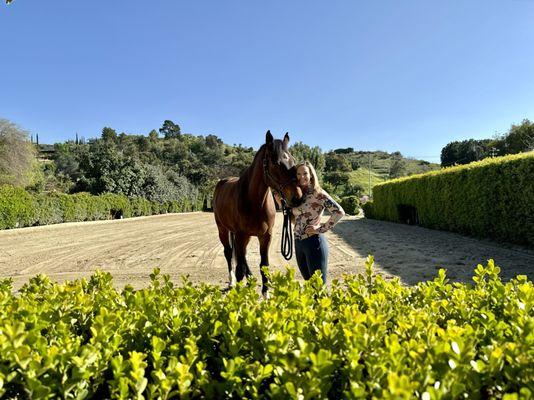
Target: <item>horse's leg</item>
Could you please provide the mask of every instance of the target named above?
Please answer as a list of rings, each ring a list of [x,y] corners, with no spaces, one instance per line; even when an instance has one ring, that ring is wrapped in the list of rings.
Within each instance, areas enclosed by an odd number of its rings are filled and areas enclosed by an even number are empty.
[[[220,224],[217,224],[219,232],[219,238],[224,247],[224,255],[228,265],[229,281],[229,286],[231,287],[235,286],[236,282],[236,278],[235,273],[232,266],[232,258],[233,250],[230,241],[230,236],[231,232],[230,232]]]
[[[242,280],[247,272],[251,272],[247,264],[246,257],[246,248],[250,240],[250,236],[245,234],[235,234],[235,247],[237,263],[236,268],[236,277],[238,282]]]
[[[262,293],[264,297],[267,297],[268,289],[268,280],[264,272],[261,267],[265,266],[269,266],[269,249],[272,237],[271,233],[267,233],[263,236],[258,237],[260,248],[260,255],[261,257],[260,268],[262,280]]]

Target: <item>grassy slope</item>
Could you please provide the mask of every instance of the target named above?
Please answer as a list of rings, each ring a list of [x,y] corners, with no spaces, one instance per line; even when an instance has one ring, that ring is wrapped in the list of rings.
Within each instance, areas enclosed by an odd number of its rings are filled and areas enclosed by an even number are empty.
[[[377,184],[389,180],[390,167],[393,161],[393,157],[389,154],[384,152],[373,152],[370,157],[371,175],[371,188]],[[369,187],[369,153],[355,153],[351,156],[359,162],[360,168],[350,173],[350,185],[358,184],[364,188],[364,193],[368,193]],[[406,164],[402,176],[417,174],[440,169],[440,164],[428,163],[420,160],[410,159],[403,158]]]

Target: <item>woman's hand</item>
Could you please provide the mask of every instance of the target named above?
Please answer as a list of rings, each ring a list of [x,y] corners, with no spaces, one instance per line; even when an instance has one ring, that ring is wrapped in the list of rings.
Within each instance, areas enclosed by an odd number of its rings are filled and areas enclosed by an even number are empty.
[[[305,232],[307,234],[312,235],[321,233],[319,231],[320,225],[312,226],[314,225],[310,225],[306,227]]]

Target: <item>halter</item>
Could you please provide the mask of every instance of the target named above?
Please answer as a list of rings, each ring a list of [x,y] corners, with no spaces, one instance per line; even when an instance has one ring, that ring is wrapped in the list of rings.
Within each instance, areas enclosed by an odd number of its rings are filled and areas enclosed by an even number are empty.
[[[291,210],[285,197],[283,190],[289,183],[285,183],[281,184],[276,181],[269,172],[267,159],[266,156],[263,160],[263,166],[265,183],[272,189],[279,194],[282,201],[282,208],[284,219],[282,231],[281,250],[282,255],[286,260],[290,260],[292,258],[293,248],[293,238],[290,218]],[[273,186],[268,183],[269,178],[278,188]]]
[[[283,202],[283,204],[287,206],[288,203],[283,191],[285,187],[286,187],[291,183],[280,183],[275,180],[269,171],[267,158],[263,158],[263,163],[264,179],[266,184],[277,193],[278,193]],[[274,187],[271,183],[270,185],[268,181],[269,180],[275,185]]]

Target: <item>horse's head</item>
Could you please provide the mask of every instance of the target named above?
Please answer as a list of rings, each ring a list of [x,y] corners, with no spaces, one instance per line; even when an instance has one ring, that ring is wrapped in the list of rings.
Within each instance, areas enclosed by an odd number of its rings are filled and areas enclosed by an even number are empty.
[[[282,140],[275,140],[269,130],[267,131],[266,136],[264,163],[264,174],[269,186],[281,195],[287,206],[292,207],[298,206],[302,202],[303,196],[302,191],[297,183],[296,175],[295,160],[288,150],[289,136],[287,132]]]

